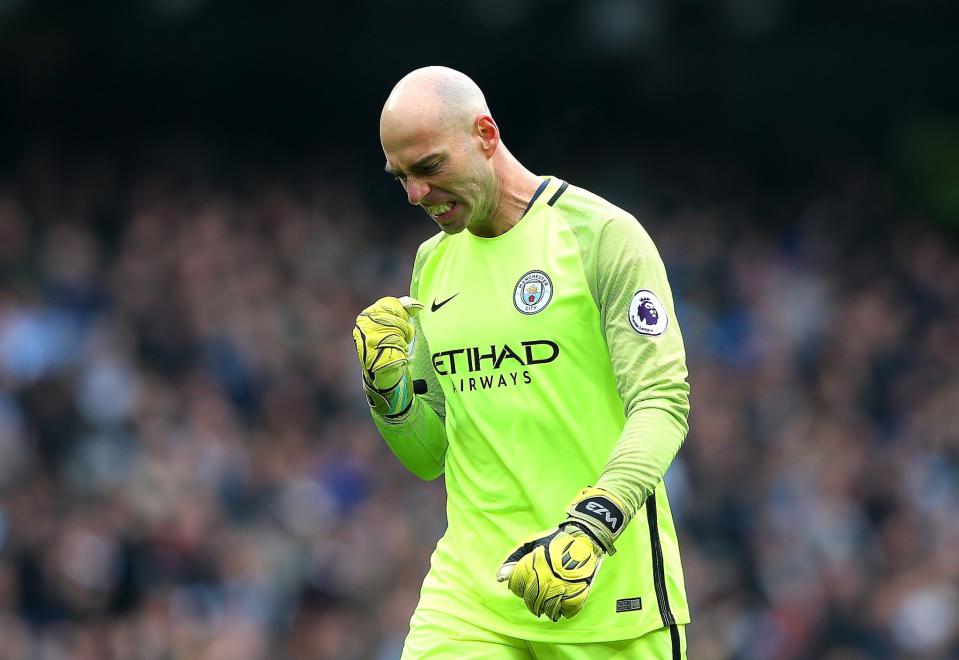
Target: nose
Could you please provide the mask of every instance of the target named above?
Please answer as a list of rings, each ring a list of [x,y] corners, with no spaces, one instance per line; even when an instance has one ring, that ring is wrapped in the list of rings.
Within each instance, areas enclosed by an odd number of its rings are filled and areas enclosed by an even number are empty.
[[[409,204],[417,205],[427,196],[430,191],[429,185],[420,180],[409,177],[406,182],[406,190],[408,197]]]

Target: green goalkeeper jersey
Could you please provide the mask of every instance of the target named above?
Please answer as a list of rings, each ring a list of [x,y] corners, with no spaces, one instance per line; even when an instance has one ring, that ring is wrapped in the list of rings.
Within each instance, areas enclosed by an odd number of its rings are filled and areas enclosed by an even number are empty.
[[[446,612],[501,633],[529,640],[567,642],[625,639],[689,619],[677,539],[662,478],[686,434],[689,392],[683,345],[662,260],[647,233],[631,215],[595,195],[551,177],[540,188],[523,218],[507,232],[494,238],[480,238],[466,230],[454,235],[438,234],[419,247],[410,294],[426,306],[414,323],[416,335],[410,369],[413,378],[424,380],[428,390],[415,398],[409,413],[395,420],[374,418],[387,443],[405,465],[424,479],[446,474],[448,526],[433,555],[418,607]],[[581,614],[555,622],[533,616],[495,575],[502,561],[524,538],[562,522],[567,503],[586,485],[596,485],[617,494],[626,503],[632,520],[616,543],[617,554],[605,558]]]

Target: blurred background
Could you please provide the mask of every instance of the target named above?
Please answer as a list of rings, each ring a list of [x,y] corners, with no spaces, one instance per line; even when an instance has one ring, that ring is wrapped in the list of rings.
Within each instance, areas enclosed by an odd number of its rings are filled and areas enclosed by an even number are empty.
[[[532,169],[589,188],[637,215],[655,239],[667,264],[686,341],[692,388],[691,433],[668,475],[694,620],[688,631],[690,659],[959,658],[959,215],[959,3],[943,1],[715,0],[468,0],[458,3],[271,3],[213,0],[0,1],[0,660],[397,659],[432,547],[444,529],[442,480],[424,484],[405,472],[377,437],[360,390],[350,332],[355,314],[378,296],[407,291],[414,250],[436,227],[384,173],[376,121],[393,82],[418,65],[444,64],[466,71],[483,87],[510,149]]]

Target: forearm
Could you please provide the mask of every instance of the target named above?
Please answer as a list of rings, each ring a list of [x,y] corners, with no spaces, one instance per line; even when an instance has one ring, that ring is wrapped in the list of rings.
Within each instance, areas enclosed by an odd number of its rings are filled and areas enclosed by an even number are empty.
[[[618,496],[627,507],[627,520],[639,510],[661,481],[683,442],[688,429],[682,400],[668,405],[652,405],[640,407],[631,413],[599,479],[596,486]]]
[[[431,480],[443,473],[444,469],[447,444],[445,425],[422,396],[415,396],[409,413],[400,421],[386,420],[373,413],[373,420],[385,442],[400,461],[411,472],[423,480]]]

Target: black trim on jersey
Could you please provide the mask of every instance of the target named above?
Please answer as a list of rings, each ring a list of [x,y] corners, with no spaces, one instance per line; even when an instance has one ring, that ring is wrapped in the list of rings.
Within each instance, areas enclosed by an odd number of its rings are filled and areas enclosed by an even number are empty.
[[[549,206],[553,206],[554,204],[564,192],[565,192],[569,185],[567,182],[563,182],[562,186],[556,192],[547,203]]]
[[[653,569],[653,578],[659,609],[664,626],[675,626],[676,622],[669,605],[665,582],[664,562],[658,527],[657,512],[655,494],[652,494],[646,501],[645,505],[649,530]]]
[[[672,660],[682,660],[681,641],[677,625],[674,624],[669,626],[670,630],[671,646]]]
[[[527,213],[538,198],[548,185],[551,179],[549,178],[543,180],[537,189],[534,193],[527,205],[523,213],[523,217]]]

